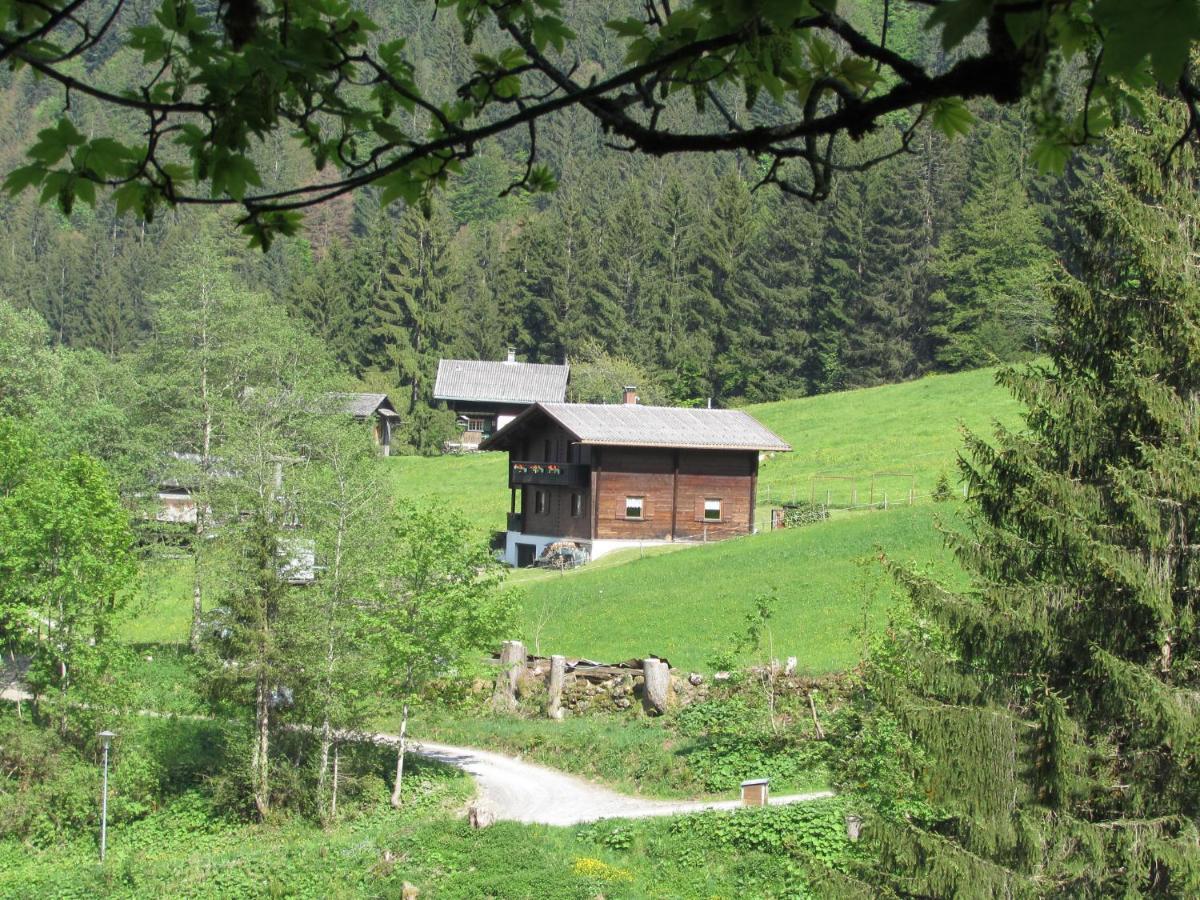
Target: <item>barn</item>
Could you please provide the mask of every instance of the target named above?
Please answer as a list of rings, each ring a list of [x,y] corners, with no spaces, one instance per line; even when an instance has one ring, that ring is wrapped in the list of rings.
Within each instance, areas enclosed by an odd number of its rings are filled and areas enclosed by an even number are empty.
[[[679,542],[713,541],[753,533],[759,454],[790,451],[790,446],[744,411],[643,406],[630,391],[626,403],[613,405],[535,403],[481,444],[481,449],[509,452],[508,480],[511,495],[504,558],[512,565],[531,565],[547,545],[564,541],[575,542],[594,559],[622,547]]]

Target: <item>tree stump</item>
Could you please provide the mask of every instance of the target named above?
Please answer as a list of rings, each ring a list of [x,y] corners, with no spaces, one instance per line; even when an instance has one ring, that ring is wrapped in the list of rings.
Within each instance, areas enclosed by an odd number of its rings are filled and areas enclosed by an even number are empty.
[[[468,818],[470,826],[474,829],[481,829],[489,827],[496,821],[496,812],[495,807],[485,800],[477,799],[468,806]]]
[[[553,655],[551,659],[548,687],[548,697],[547,714],[551,719],[562,720],[563,714],[561,707],[561,701],[565,678],[565,657],[560,655]]]
[[[647,712],[660,715],[666,711],[668,705],[671,687],[670,680],[670,671],[668,665],[655,657],[643,659],[644,693],[644,703]]]
[[[521,641],[505,641],[502,646],[500,657],[500,670],[497,676],[492,705],[499,711],[514,711],[517,706],[517,685],[526,661],[525,647]]]

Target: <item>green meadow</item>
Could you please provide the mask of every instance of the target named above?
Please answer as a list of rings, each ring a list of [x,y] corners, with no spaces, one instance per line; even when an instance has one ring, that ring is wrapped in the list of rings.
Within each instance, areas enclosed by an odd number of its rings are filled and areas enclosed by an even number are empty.
[[[668,658],[674,668],[711,672],[715,654],[728,650],[745,628],[757,596],[772,595],[779,598],[761,654],[780,659],[795,655],[799,672],[818,674],[848,668],[860,658],[864,634],[884,623],[893,588],[879,561],[880,551],[896,562],[926,567],[951,582],[963,578],[934,521],[939,518],[955,528],[959,504],[923,504],[893,509],[848,513],[808,526],[628,559],[624,564],[524,579],[521,638],[538,651],[613,661],[654,654]]]
[[[841,475],[851,478],[817,480],[818,500],[829,490],[833,504],[868,503],[872,473],[899,473],[905,477],[875,477],[877,505],[888,492],[888,510],[836,511],[830,520],[803,528],[758,535],[706,546],[654,547],[622,551],[574,572],[513,571],[509,579],[523,595],[519,634],[532,649],[612,661],[657,652],[679,667],[702,670],[745,629],[745,618],[760,593],[779,597],[771,629],[774,657],[796,656],[802,671],[818,673],[847,668],[859,658],[863,627],[876,628],[885,619],[891,588],[875,559],[881,550],[896,560],[927,566],[951,579],[962,577],[933,522],[940,517],[953,527],[959,504],[932,504],[927,496],[942,472],[955,480],[962,425],[987,435],[996,421],[1015,428],[1020,422],[1020,405],[994,383],[995,369],[934,376],[911,382],[748,407],[751,413],[791,443],[794,451],[765,461],[760,474],[760,503],[809,497],[814,477]],[[392,457],[379,463],[397,497],[462,512],[485,533],[502,528],[509,501],[503,453],[434,457]],[[190,584],[186,560],[167,559],[151,563],[136,615],[123,632],[130,642],[185,641],[190,613]],[[907,505],[910,475],[916,482],[916,504]]]

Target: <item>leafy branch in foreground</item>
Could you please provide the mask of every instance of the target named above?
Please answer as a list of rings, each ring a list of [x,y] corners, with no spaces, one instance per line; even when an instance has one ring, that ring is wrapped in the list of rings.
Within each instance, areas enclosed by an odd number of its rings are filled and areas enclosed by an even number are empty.
[[[980,97],[1010,106],[1027,100],[1040,138],[1032,153],[1041,168],[1062,168],[1073,147],[1091,140],[1140,106],[1133,91],[1154,81],[1173,87],[1194,110],[1179,140],[1197,133],[1196,91],[1188,56],[1200,32],[1200,12],[1192,2],[1155,0],[1152,11],[1138,0],[897,0],[921,11],[926,29],[939,29],[950,63],[933,72],[888,43],[890,4],[885,4],[879,34],[830,0],[729,2],[701,0],[676,9],[668,0],[646,0],[641,16],[608,23],[627,50],[623,68],[584,78],[572,27],[558,0],[437,0],[430,6],[457,14],[464,46],[486,35],[487,51],[472,54],[473,70],[445,97],[423,82],[405,40],[381,41],[362,4],[315,0],[278,0],[199,7],[190,0],[165,0],[149,21],[139,22],[123,0],[6,0],[0,4],[0,59],[62,85],[66,103],[55,125],[44,130],[4,184],[11,193],[33,187],[68,211],[76,200],[93,203],[100,188],[111,189],[118,208],[151,217],[160,204],[239,204],[244,228],[258,246],[298,229],[305,208],[373,184],[385,201],[421,202],[488,138],[516,128],[529,131],[528,159],[512,189],[551,190],[555,177],[537,161],[537,123],[554,112],[577,106],[596,118],[618,148],[654,154],[746,151],[765,160],[764,182],[813,201],[824,199],[838,172],[857,171],[911,149],[914,134],[926,124],[952,136],[969,131],[973,119],[964,102]],[[309,182],[267,189],[253,153],[266,137],[286,132],[306,149],[318,174]],[[121,35],[142,57],[137,83],[115,92],[78,65],[109,34]],[[140,141],[85,135],[70,121],[70,105],[75,95],[144,117]],[[839,162],[838,142],[881,130],[893,136],[891,149],[852,166]],[[677,98],[694,104],[700,114],[681,128],[666,114]],[[727,102],[738,91],[754,116],[744,123]],[[1081,75],[1087,89],[1071,92]]]

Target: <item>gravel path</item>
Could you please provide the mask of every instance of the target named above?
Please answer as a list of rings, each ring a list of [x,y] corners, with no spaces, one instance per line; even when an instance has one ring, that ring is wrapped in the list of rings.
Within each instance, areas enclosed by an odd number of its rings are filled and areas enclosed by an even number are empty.
[[[459,767],[475,778],[481,798],[490,805],[500,820],[563,826],[611,818],[636,818],[673,815],[719,809],[735,809],[741,806],[740,801],[687,801],[657,800],[627,796],[562,772],[489,751],[424,741],[412,743],[412,753]],[[832,797],[830,790],[803,794],[783,795],[769,798],[770,805],[782,805]],[[379,739],[394,741],[394,736],[379,735]]]
[[[565,826],[611,818],[637,818],[673,815],[741,807],[740,801],[688,801],[658,800],[628,796],[559,771],[494,752],[433,742],[409,740],[409,752],[460,768],[476,780],[479,799],[489,806],[497,819],[544,825]],[[30,696],[12,672],[0,672],[0,699],[10,701],[29,700]],[[768,801],[772,805],[783,805],[832,797],[830,790],[809,793],[775,796]],[[381,733],[367,734],[357,733],[344,736],[396,747],[399,739],[396,735]],[[158,715],[149,710],[142,715]]]

